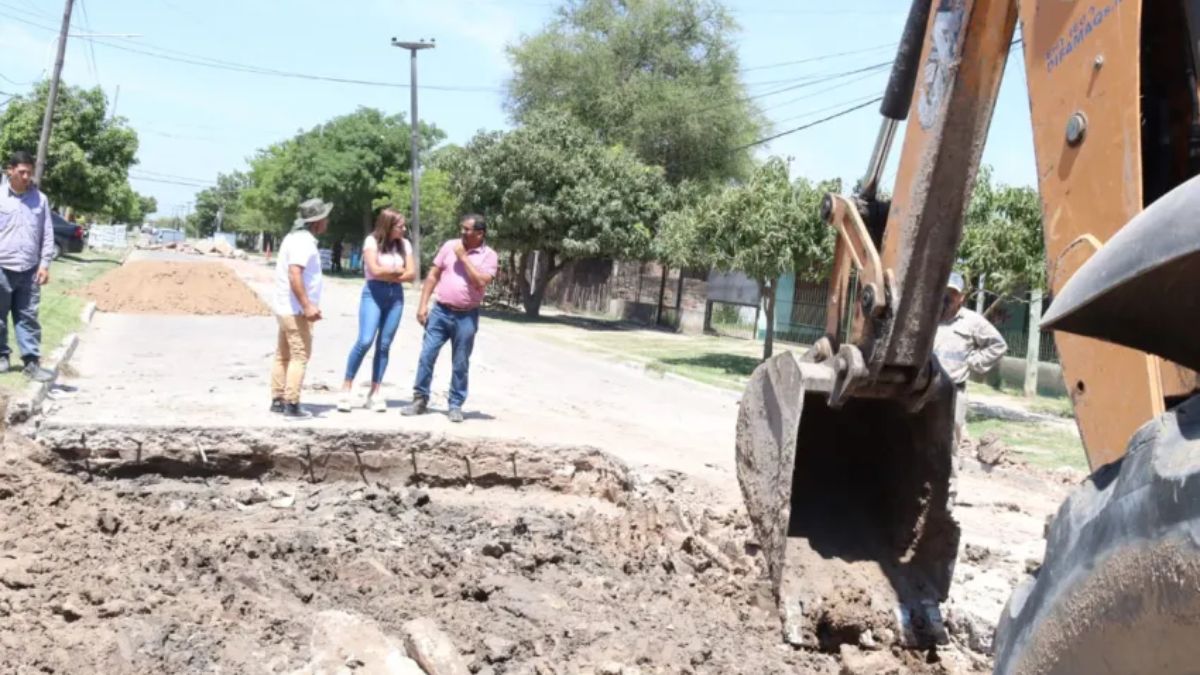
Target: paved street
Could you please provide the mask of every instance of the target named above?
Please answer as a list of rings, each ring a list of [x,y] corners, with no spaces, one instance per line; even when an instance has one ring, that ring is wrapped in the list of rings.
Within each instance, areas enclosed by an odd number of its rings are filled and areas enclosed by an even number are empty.
[[[733,469],[733,442],[737,393],[648,374],[644,371],[536,339],[536,327],[483,318],[473,357],[466,423],[452,426],[442,413],[403,419],[398,410],[409,400],[422,331],[415,320],[416,296],[410,294],[399,334],[393,346],[384,390],[391,406],[385,415],[362,410],[342,414],[334,408],[348,353],[356,334],[360,280],[329,280],[322,303],[325,319],[317,325],[304,400],[316,416],[304,421],[287,420],[269,413],[269,377],[276,332],[274,318],[97,314],[85,332],[72,364],[77,376],[64,382],[78,390],[61,395],[49,417],[53,422],[212,426],[260,426],[302,425],[352,429],[409,429],[481,438],[525,439],[536,443],[597,446],[632,464],[684,472],[736,491]],[[269,295],[273,268],[254,261],[229,263],[260,295]],[[443,413],[450,372],[448,344],[435,372],[434,409]],[[207,259],[184,255],[138,252],[140,257],[188,262]],[[369,353],[359,374],[359,395],[365,395],[370,365]]]

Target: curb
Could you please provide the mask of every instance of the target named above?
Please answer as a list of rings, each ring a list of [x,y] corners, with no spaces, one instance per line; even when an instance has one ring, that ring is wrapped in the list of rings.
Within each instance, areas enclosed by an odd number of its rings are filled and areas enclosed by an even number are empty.
[[[62,366],[69,362],[80,342],[79,333],[71,333],[66,336],[60,346],[50,354],[46,367],[55,372],[55,379],[45,383],[31,382],[24,391],[9,402],[5,421],[8,427],[15,426],[27,421],[42,411],[42,405],[48,393],[58,379],[59,371]],[[84,329],[89,325],[96,312],[96,302],[89,302],[81,312],[80,317]]]
[[[1014,422],[1047,424],[1077,430],[1073,418],[1067,418],[1024,410],[1017,407],[989,400],[974,400],[968,397],[968,414],[983,419],[991,419]]]

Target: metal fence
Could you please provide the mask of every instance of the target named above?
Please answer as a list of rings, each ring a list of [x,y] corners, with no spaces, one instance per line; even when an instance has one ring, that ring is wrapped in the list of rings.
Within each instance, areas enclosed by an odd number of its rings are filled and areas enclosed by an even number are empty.
[[[827,284],[797,284],[791,290],[791,299],[787,300],[786,293],[776,301],[775,340],[799,344],[811,344],[824,335],[827,292]],[[706,329],[718,335],[743,339],[762,340],[765,336],[765,323],[762,309],[752,306],[711,301]],[[996,325],[1008,344],[1007,356],[1024,359],[1028,348],[1029,304],[1016,300],[996,312]],[[1052,332],[1044,332],[1040,334],[1039,361],[1058,363],[1059,358]],[[839,323],[839,338],[845,339],[856,302],[857,285],[852,277],[850,298],[846,304],[847,312]]]
[[[1028,328],[1004,330],[1000,331],[1008,346],[1007,356],[1024,359],[1028,350]],[[1039,361],[1055,363],[1059,363],[1059,357],[1052,333],[1042,331],[1040,335],[1039,356]]]
[[[757,339],[758,307],[713,301],[710,303],[707,329],[720,336],[746,339]]]

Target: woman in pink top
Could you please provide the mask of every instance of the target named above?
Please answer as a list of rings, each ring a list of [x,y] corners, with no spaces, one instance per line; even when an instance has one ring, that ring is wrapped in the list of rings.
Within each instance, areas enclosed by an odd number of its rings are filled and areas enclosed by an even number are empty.
[[[404,303],[403,284],[414,279],[415,269],[411,245],[406,238],[406,222],[403,214],[391,208],[382,210],[376,221],[374,232],[365,239],[363,246],[364,273],[366,278],[360,301],[358,338],[349,355],[341,399],[338,404],[338,411],[349,412],[354,406],[352,391],[353,380],[368,350],[375,344],[371,386],[364,407],[379,412],[386,412],[386,401],[378,395],[384,373],[387,367],[390,347],[399,326]]]

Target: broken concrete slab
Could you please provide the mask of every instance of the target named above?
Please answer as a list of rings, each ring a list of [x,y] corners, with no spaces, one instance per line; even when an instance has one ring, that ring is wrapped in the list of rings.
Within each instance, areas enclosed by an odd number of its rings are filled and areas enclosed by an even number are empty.
[[[228,257],[234,255],[237,249],[224,240],[220,240],[216,240],[212,245],[213,252]]]
[[[482,441],[417,431],[360,431],[311,427],[171,426],[108,424],[78,424],[54,418],[45,420],[37,433],[38,440],[68,466],[103,474],[139,467],[152,467],[165,472],[187,473],[199,470],[238,475],[260,475],[268,470],[286,476],[323,479],[384,479],[393,484],[415,483],[432,486],[532,486],[615,501],[631,488],[631,472],[623,462],[596,449],[516,441]]]
[[[375,622],[360,616],[337,610],[329,610],[317,614],[314,623],[310,645],[311,659],[309,663],[291,675],[322,675],[349,671],[357,675],[425,675],[425,671],[413,660],[408,657],[401,642],[384,633]]]
[[[470,675],[470,671],[454,643],[433,620],[426,618],[411,620],[404,625],[405,643],[409,655],[430,675]]]

